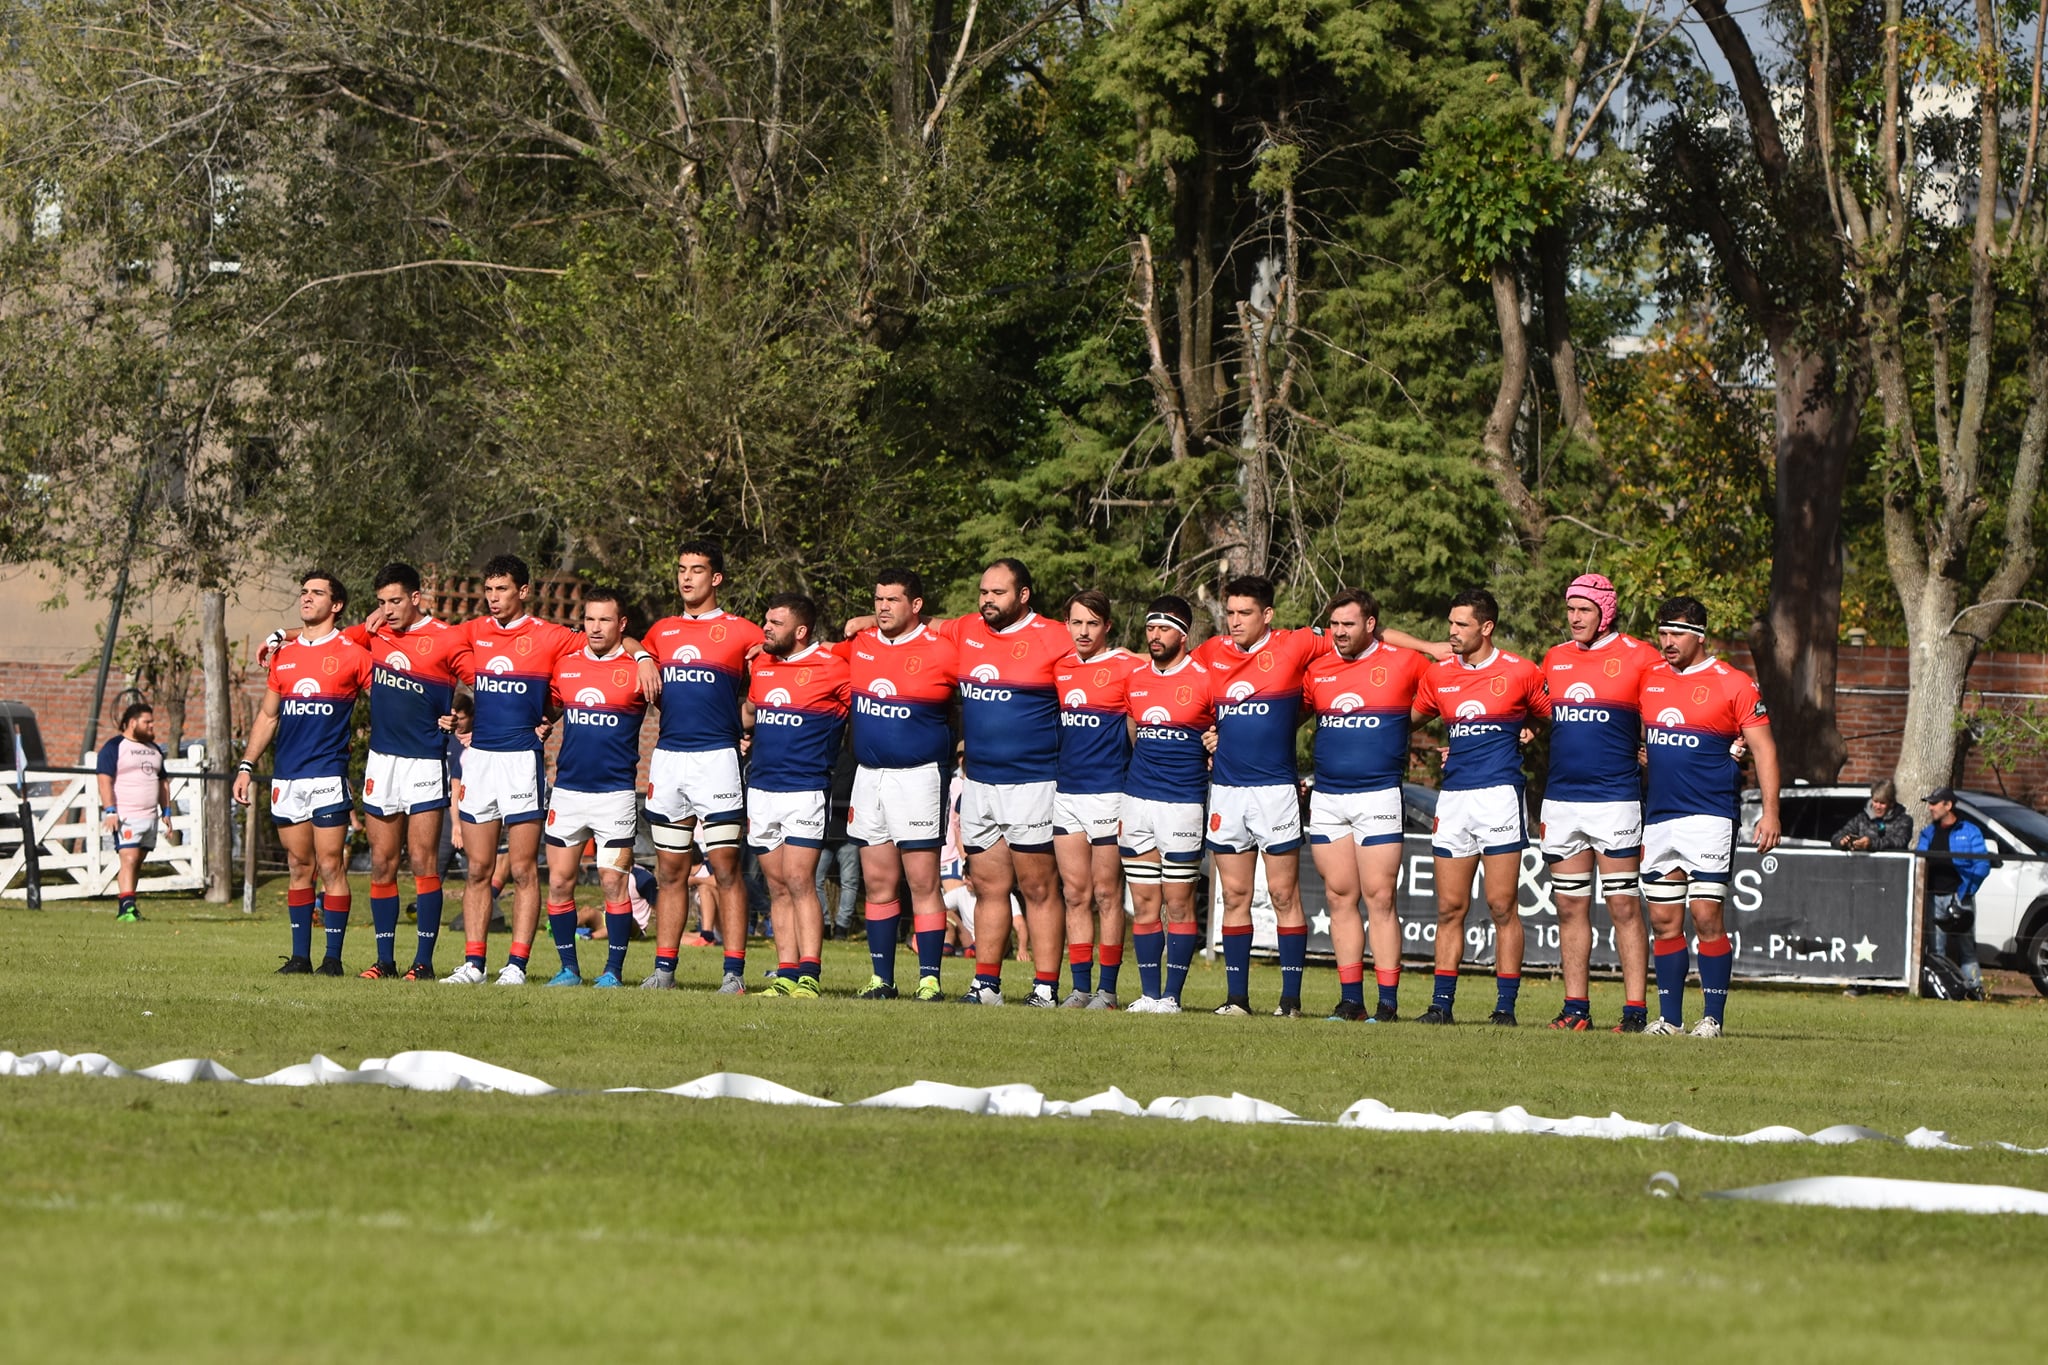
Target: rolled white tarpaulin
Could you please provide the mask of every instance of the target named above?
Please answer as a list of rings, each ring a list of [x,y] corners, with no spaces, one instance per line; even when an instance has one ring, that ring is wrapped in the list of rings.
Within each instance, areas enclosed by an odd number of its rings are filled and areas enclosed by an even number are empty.
[[[2025,1214],[2048,1215],[2048,1192],[2016,1187],[1859,1176],[1831,1176],[1805,1178],[1708,1194],[1707,1198],[1853,1209],[1984,1214]]]

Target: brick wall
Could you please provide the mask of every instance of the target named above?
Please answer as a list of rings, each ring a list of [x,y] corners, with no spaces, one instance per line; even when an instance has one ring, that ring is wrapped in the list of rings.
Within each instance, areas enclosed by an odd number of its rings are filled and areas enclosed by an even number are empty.
[[[75,665],[0,661],[0,699],[24,702],[34,709],[49,763],[68,767],[79,759],[92,697],[93,668],[71,677]],[[133,685],[132,679],[116,670],[111,672],[102,700],[97,739],[102,744],[116,732],[124,702],[123,693]],[[196,670],[188,678],[183,733],[186,740],[203,739],[206,726],[205,703],[201,678]],[[238,738],[245,736],[264,687],[261,675],[254,675],[238,688],[233,730]],[[144,698],[159,707],[159,741],[168,739],[161,710],[165,699],[159,695]]]

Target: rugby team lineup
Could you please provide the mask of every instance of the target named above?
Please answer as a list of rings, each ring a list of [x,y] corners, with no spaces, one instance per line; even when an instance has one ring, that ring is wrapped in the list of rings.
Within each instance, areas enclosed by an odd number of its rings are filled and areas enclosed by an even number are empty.
[[[1709,654],[1706,608],[1682,595],[1659,604],[1653,642],[1618,633],[1614,585],[1588,572],[1565,589],[1568,637],[1535,662],[1495,645],[1496,599],[1475,587],[1448,602],[1441,644],[1382,627],[1370,592],[1339,591],[1312,630],[1275,627],[1272,582],[1247,575],[1222,586],[1222,630],[1195,644],[1191,603],[1168,593],[1145,605],[1142,653],[1114,646],[1115,604],[1087,588],[1045,613],[1026,564],[1000,558],[982,572],[976,613],[929,619],[915,570],[878,570],[870,613],[848,621],[838,643],[806,595],[771,596],[758,623],[721,609],[725,562],[717,543],[690,541],[675,556],[680,610],[633,636],[620,592],[585,589],[580,632],[532,616],[529,566],[504,554],[482,568],[484,614],[457,625],[427,612],[418,570],[396,562],[379,571],[366,619],[344,629],[348,589],[323,568],[300,576],[297,630],[271,636],[266,687],[233,787],[242,804],[273,745],[269,809],[289,862],[290,974],[344,975],[352,713],[366,693],[370,720],[360,805],[371,843],[370,902],[379,959],[361,978],[523,987],[543,911],[562,965],[549,986],[582,986],[573,892],[592,854],[605,900],[608,959],[595,987],[626,985],[634,843],[644,817],[655,852],[653,965],[639,987],[674,990],[694,862],[712,875],[724,954],[720,994],[748,994],[743,839],[768,886],[777,971],[753,992],[819,997],[825,917],[814,883],[841,744],[857,763],[846,835],[859,849],[871,975],[856,999],[946,1001],[941,858],[958,740],[958,831],[973,899],[975,964],[959,1002],[1000,1006],[1014,895],[1028,931],[1031,1006],[1175,1014],[1200,941],[1195,901],[1205,859],[1220,895],[1226,997],[1216,1016],[1251,1015],[1252,897],[1261,869],[1277,923],[1281,1017],[1300,1017],[1309,928],[1298,888],[1304,843],[1323,882],[1340,992],[1331,1020],[1452,1025],[1476,872],[1493,926],[1495,1026],[1516,1026],[1524,931],[1515,900],[1522,851],[1539,846],[1557,916],[1565,1002],[1551,1029],[1590,1030],[1591,903],[1597,889],[1611,918],[1625,1001],[1614,1032],[1715,1037],[1724,1030],[1733,956],[1724,922],[1746,755],[1762,797],[1754,844],[1768,852],[1779,840],[1777,754],[1755,680]],[[1396,893],[1411,733],[1441,722],[1445,757],[1432,846],[1438,921],[1428,1007],[1403,1015]],[[434,962],[444,910],[437,849],[451,811],[468,874],[461,890],[463,962],[443,977]],[[511,949],[493,977],[488,938],[500,837],[511,864]],[[1550,767],[1534,840],[1526,828],[1522,744],[1547,727]],[[411,967],[395,962],[401,859],[412,866],[418,935]],[[903,916],[915,941],[916,984],[896,982]],[[1306,812],[1294,736],[1314,727]],[[1139,994],[1118,995],[1126,938],[1137,963]],[[651,708],[659,729],[643,781],[639,737]],[[1695,947],[1701,999],[1689,1028],[1684,1012]],[[325,953],[312,960],[316,896],[324,913]],[[557,724],[561,735],[550,782],[545,748]],[[460,709],[468,745],[450,743]]]

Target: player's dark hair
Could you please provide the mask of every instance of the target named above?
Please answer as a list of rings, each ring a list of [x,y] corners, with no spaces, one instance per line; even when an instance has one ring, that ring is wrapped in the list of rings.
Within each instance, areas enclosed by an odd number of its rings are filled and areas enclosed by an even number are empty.
[[[1153,598],[1147,608],[1147,614],[1162,613],[1170,614],[1179,620],[1192,624],[1194,613],[1190,604],[1182,595],[1166,594]]]
[[[1380,606],[1375,596],[1364,590],[1347,588],[1338,592],[1330,601],[1326,614],[1326,618],[1342,606],[1357,606],[1364,617],[1377,624],[1380,614]]]
[[[481,576],[486,581],[495,577],[509,577],[516,587],[527,587],[531,581],[531,570],[524,560],[513,554],[501,554],[493,557],[484,565]]]
[[[138,701],[127,706],[122,713],[119,724],[119,729],[124,733],[132,722],[138,717],[146,714],[153,715],[155,709],[150,703]]]
[[[1226,602],[1231,598],[1238,597],[1252,598],[1262,609],[1269,609],[1274,605],[1275,597],[1274,585],[1269,578],[1258,575],[1242,575],[1229,580],[1224,586],[1223,595]]]
[[[1667,600],[1659,606],[1656,616],[1656,622],[1681,622],[1695,626],[1704,631],[1708,621],[1706,607],[1696,598],[1681,595]]]
[[[914,570],[890,567],[880,570],[875,577],[875,587],[898,586],[904,588],[907,597],[914,601],[924,599],[925,591],[921,576]]]
[[[1450,608],[1466,607],[1472,610],[1476,619],[1481,623],[1497,622],[1499,609],[1497,600],[1491,592],[1482,588],[1468,588],[1451,599]]]
[[[1074,608],[1078,606],[1094,615],[1106,626],[1112,623],[1113,617],[1111,600],[1105,592],[1092,588],[1077,591],[1070,595],[1063,607],[1063,612],[1070,616]]]
[[[301,586],[314,580],[321,580],[327,583],[336,613],[346,607],[348,599],[347,589],[339,576],[330,570],[316,567],[301,574],[300,581]]]
[[[717,542],[701,538],[683,542],[677,549],[676,556],[678,560],[688,556],[701,557],[707,560],[713,573],[722,576],[725,570],[722,546]]]
[[[582,603],[587,606],[592,603],[608,603],[614,606],[617,615],[623,627],[628,618],[628,610],[624,596],[619,590],[606,586],[599,585],[584,588],[582,592]]]
[[[1015,558],[1005,557],[990,562],[984,569],[1003,568],[1012,574],[1015,586],[1021,593],[1035,593],[1034,581],[1029,569],[1022,561]]]
[[[401,562],[393,562],[385,565],[377,574],[372,585],[374,593],[388,586],[400,586],[407,594],[421,592],[422,580],[419,571],[411,565]]]
[[[764,612],[779,609],[787,610],[815,640],[818,614],[816,603],[809,596],[795,592],[784,592],[773,595],[768,601]]]
[[[458,691],[453,694],[450,704],[451,713],[467,715],[474,715],[474,702],[472,694],[467,691]]]

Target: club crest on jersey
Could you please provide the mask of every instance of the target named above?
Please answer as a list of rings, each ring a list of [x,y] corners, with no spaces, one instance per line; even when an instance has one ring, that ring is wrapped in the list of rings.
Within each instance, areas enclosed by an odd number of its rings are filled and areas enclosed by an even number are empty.
[[[1175,700],[1178,705],[1187,705],[1191,703],[1193,694],[1191,687],[1184,685],[1176,689]]]
[[[1489,689],[1495,697],[1504,696],[1507,686],[1505,677],[1497,677],[1491,680]]]
[[[1020,660],[1025,658],[1029,651],[1029,644],[1023,640],[1012,645],[1011,652],[1012,658]]]
[[[1657,723],[1664,726],[1681,727],[1685,725],[1686,718],[1683,712],[1675,707],[1668,707],[1658,712]]]
[[[765,704],[772,707],[787,707],[791,701],[791,694],[787,689],[778,687],[773,689],[766,695]]]
[[[1695,688],[1692,693],[1692,701],[1696,704],[1705,704],[1709,699],[1710,694],[1708,689],[1703,685]]]
[[[424,657],[429,656],[434,652],[434,642],[430,639],[421,639],[416,643],[415,647]]]
[[[1576,703],[1590,702],[1595,699],[1595,689],[1590,685],[1583,682],[1575,682],[1566,689],[1565,696],[1568,701]]]
[[[891,681],[885,678],[876,680],[870,690],[872,695],[879,698],[888,698],[896,695],[896,689]]]
[[[1255,691],[1254,686],[1246,681],[1239,681],[1230,685],[1226,693],[1227,699],[1233,703],[1241,702],[1251,697]]]
[[[916,674],[922,669],[922,657],[913,655],[905,661],[905,673],[910,674]]]
[[[394,649],[387,654],[384,663],[387,668],[395,670],[409,670],[412,666],[411,661],[405,653]]]
[[[796,676],[796,682],[798,686],[806,686],[813,675],[813,671],[807,667],[799,670]]]
[[[727,636],[728,630],[724,624],[713,625],[709,632],[709,638],[714,643],[722,643]]]
[[[515,666],[510,659],[502,655],[492,656],[485,666],[486,671],[493,674],[503,674],[511,672]]]
[[[620,668],[613,671],[612,678],[614,685],[623,687],[627,684],[629,676],[627,670]]]
[[[976,681],[982,683],[994,683],[1000,679],[1000,671],[994,665],[984,664],[975,667],[972,671],[970,676]]]
[[[292,688],[293,695],[303,697],[317,696],[319,692],[319,684],[311,678],[302,678],[295,683]]]
[[[1346,713],[1363,707],[1363,699],[1358,693],[1349,692],[1338,695],[1331,703],[1331,709],[1337,711]]]
[[[1264,650],[1257,656],[1256,665],[1263,672],[1270,672],[1275,665],[1275,659],[1273,653],[1269,650]]]
[[[1618,658],[1607,660],[1603,666],[1603,673],[1610,678],[1618,676],[1621,668],[1621,662]]]
[[[1383,667],[1374,667],[1369,674],[1369,678],[1371,685],[1378,687],[1386,685],[1388,677],[1387,670]]]
[[[1099,687],[1108,685],[1111,677],[1110,669],[1102,668],[1096,671],[1094,678],[1094,685]]]
[[[532,640],[530,636],[522,636],[515,641],[513,647],[515,652],[523,656],[532,653]]]
[[[330,655],[322,659],[322,672],[331,676],[339,670],[339,660]]]
[[[1485,705],[1477,699],[1470,699],[1460,704],[1456,709],[1455,715],[1461,720],[1475,719],[1481,717],[1485,714]]]
[[[579,690],[576,694],[576,701],[579,706],[594,707],[602,706],[606,699],[602,690],[596,687],[586,687]]]
[[[1088,699],[1085,689],[1076,688],[1068,691],[1063,699],[1066,706],[1074,708],[1080,708],[1085,706]]]

